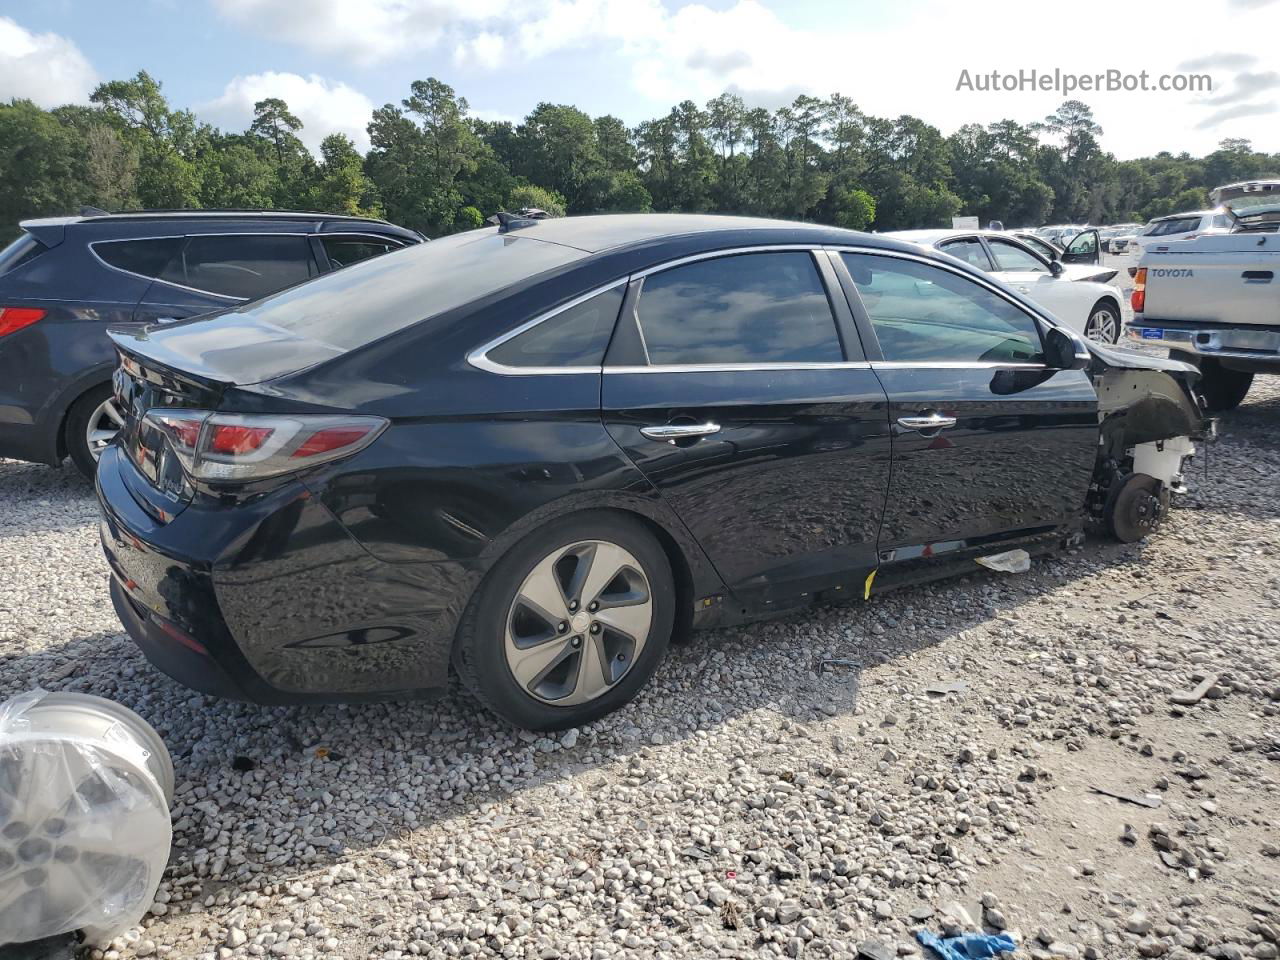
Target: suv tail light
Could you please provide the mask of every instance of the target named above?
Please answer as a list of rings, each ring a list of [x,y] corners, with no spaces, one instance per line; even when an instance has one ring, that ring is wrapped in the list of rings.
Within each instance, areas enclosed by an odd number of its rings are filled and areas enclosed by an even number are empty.
[[[19,307],[0,307],[0,338],[34,324],[47,314],[43,308]]]
[[[188,474],[198,480],[220,482],[245,482],[299,471],[315,465],[349,456],[368,446],[389,423],[382,417],[327,415],[247,415],[216,413],[201,410],[153,409],[146,414],[145,421],[162,432]]]
[[[1147,275],[1147,267],[1138,268],[1134,277],[1134,285],[1131,297],[1131,305],[1134,312],[1137,313],[1143,312],[1145,305],[1145,283]]]

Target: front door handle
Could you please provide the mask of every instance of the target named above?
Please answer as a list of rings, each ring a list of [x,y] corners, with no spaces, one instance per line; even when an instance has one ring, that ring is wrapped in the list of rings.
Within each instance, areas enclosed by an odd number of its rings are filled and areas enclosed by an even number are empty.
[[[952,416],[946,416],[936,412],[925,414],[900,417],[897,421],[902,428],[914,431],[936,431],[956,426],[957,418]]]
[[[687,439],[694,439],[715,434],[719,432],[721,428],[719,424],[712,422],[688,424],[669,424],[654,426],[648,426],[640,428],[641,434],[649,439],[675,444],[678,440]]]

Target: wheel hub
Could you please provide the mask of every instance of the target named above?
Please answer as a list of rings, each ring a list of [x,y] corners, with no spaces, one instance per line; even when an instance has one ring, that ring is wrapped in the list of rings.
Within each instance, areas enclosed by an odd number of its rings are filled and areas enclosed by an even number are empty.
[[[591,540],[557,548],[536,564],[517,590],[507,616],[504,649],[512,677],[525,693],[545,703],[567,707],[593,700],[616,686],[631,670],[645,644],[653,618],[653,601],[648,580],[637,558],[624,547],[607,541]]]

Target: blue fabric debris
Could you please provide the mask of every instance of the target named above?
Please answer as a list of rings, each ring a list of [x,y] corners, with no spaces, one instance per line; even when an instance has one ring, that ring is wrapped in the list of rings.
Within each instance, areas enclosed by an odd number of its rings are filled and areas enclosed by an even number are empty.
[[[940,938],[924,929],[917,931],[917,939],[922,945],[935,951],[942,960],[985,960],[998,957],[1003,952],[1013,952],[1016,948],[1016,942],[1007,934],[990,935],[984,934],[964,934],[958,937]]]

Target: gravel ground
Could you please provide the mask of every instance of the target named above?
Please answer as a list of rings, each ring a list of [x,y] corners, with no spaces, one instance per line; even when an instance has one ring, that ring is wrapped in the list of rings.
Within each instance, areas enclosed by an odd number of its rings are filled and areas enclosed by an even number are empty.
[[[564,957],[887,957],[916,955],[913,931],[980,924],[1016,932],[1020,957],[1276,957],[1280,933],[1280,509],[1280,379],[1260,380],[1244,407],[1227,417],[1207,474],[1198,466],[1166,529],[1148,544],[1123,546],[1094,540],[1018,575],[981,574],[791,619],[701,635],[673,652],[637,702],[605,720],[551,739],[509,729],[460,693],[430,704],[275,709],[215,701],[181,688],[152,669],[122,635],[107,598],[91,488],[67,470],[0,462],[0,698],[37,685],[114,697],[142,713],[168,742],[178,771],[174,854],[151,915],[92,957]],[[1181,708],[1169,696],[1216,677],[1208,698]],[[1093,787],[1159,800],[1154,809],[1094,793]],[[818,673],[820,657],[848,658],[855,665]]]

